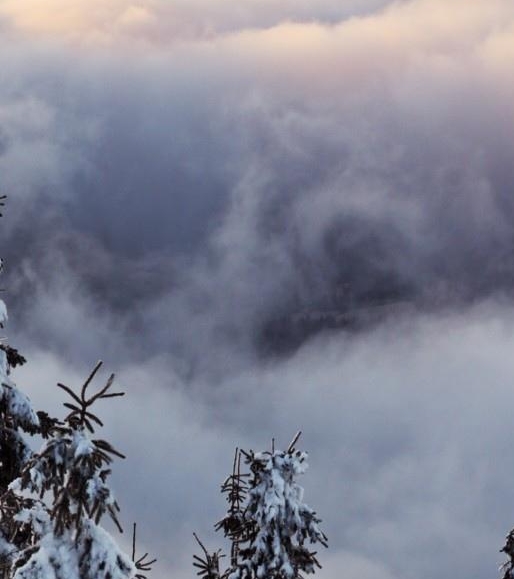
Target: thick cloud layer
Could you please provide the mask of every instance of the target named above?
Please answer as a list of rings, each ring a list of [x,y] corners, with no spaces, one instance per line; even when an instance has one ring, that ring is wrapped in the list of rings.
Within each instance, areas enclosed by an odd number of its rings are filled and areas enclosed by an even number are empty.
[[[266,367],[251,365],[239,374],[196,385],[193,394],[165,359],[155,359],[143,365],[125,365],[117,379],[130,396],[99,411],[106,420],[107,433],[128,456],[124,464],[116,464],[115,479],[127,526],[137,519],[144,548],[157,552],[161,560],[156,576],[190,576],[190,556],[195,547],[190,533],[196,529],[213,548],[224,543],[212,533],[212,524],[223,514],[224,502],[216,490],[231,466],[232,446],[268,448],[270,432],[285,446],[298,426],[302,427],[305,448],[311,452],[311,469],[305,478],[306,499],[316,507],[330,536],[330,550],[319,557],[327,563],[319,577],[383,578],[491,576],[501,561],[498,551],[512,518],[514,464],[509,455],[513,442],[511,419],[513,362],[510,353],[514,344],[514,310],[486,304],[464,314],[404,321],[358,337],[314,341],[290,359]],[[41,384],[41,377],[77,385],[86,371],[78,372],[47,353],[32,353],[31,362],[17,376],[26,385]],[[50,401],[48,388],[33,387],[32,396],[40,405],[57,409],[58,400]]]
[[[285,443],[301,427],[315,467],[306,480],[312,502],[324,516],[333,545],[323,576],[388,577],[491,576],[502,539],[511,524],[509,389],[513,282],[514,208],[512,198],[514,7],[508,0],[379,2],[255,2],[105,1],[64,3],[0,2],[0,188],[11,196],[0,236],[7,267],[3,284],[12,319],[8,335],[34,360],[20,375],[19,383],[79,382],[96,359],[103,358],[130,394],[120,414],[109,410],[112,433],[147,470],[120,466],[118,482],[129,517],[137,516],[163,561],[157,576],[188,574],[191,530],[206,532],[223,508],[215,492],[227,469],[233,445],[266,446],[272,434]],[[303,320],[331,314],[361,328],[311,335]],[[277,334],[291,338],[299,350],[274,358]],[[355,325],[354,312],[374,322]]]

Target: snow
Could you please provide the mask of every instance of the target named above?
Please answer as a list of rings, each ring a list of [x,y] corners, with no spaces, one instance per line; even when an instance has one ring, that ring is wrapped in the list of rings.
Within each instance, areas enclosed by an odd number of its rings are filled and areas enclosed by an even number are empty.
[[[13,579],[132,579],[136,573],[135,565],[120,549],[112,537],[89,519],[85,519],[80,535],[69,531],[57,536],[51,531],[44,535],[40,542],[37,550],[15,573]]]
[[[99,449],[96,441],[91,440],[87,431],[80,425],[62,427],[54,432],[52,437],[44,443],[40,451],[31,458],[20,478],[11,483],[9,489],[19,498],[26,496],[27,491],[35,494],[44,499],[47,492],[52,491],[53,503],[49,509],[42,501],[36,501],[35,507],[22,509],[14,515],[14,520],[31,528],[32,542],[17,557],[13,579],[134,579],[136,572],[135,565],[117,545],[113,538],[91,519],[117,507],[113,495],[105,479],[108,473],[104,466],[109,459],[99,459]],[[64,524],[57,524],[61,512],[67,513]]]
[[[0,324],[3,325],[7,321],[8,317],[6,305],[4,301],[0,299]]]
[[[36,536],[42,536],[50,531],[51,527],[50,516],[45,506],[42,502],[36,502],[34,506],[30,508],[25,508],[20,511],[14,516],[14,520],[23,523],[30,525],[33,532]]]
[[[30,399],[13,384],[10,380],[8,381],[4,378],[2,385],[2,390],[3,398],[6,402],[7,408],[10,415],[15,419],[15,423],[25,429],[30,430],[39,427],[39,420],[32,406]]]
[[[74,440],[73,442],[74,450],[72,449],[74,460],[78,459],[82,457],[89,456],[94,452],[94,446],[92,442],[88,436],[84,435],[84,431],[76,431],[74,434]]]
[[[94,456],[97,451],[97,447],[84,429],[80,428],[68,434],[65,432],[57,433],[55,437],[50,439],[44,443],[39,453],[33,457],[24,479],[25,486],[32,492],[38,494],[51,488],[56,484],[65,486],[71,478],[83,481],[82,486],[86,489],[89,509],[98,501],[104,508],[115,504],[115,500],[112,492],[104,480],[105,472]],[[18,480],[10,485],[11,490],[17,490],[21,487]],[[70,496],[70,508],[74,508],[74,497]],[[55,472],[53,482],[48,478]]]
[[[14,366],[24,361],[15,349],[4,345],[0,351],[0,400],[3,409],[0,431],[4,445],[9,447],[5,453],[10,464],[7,479],[16,477],[2,494],[0,525],[0,555],[2,566],[0,575],[14,579],[134,579],[137,572],[136,566],[118,546],[113,538],[96,523],[105,511],[114,515],[117,506],[106,479],[110,471],[105,466],[110,462],[109,445],[104,442],[91,440],[83,425],[82,417],[60,423],[52,428],[39,453],[32,453],[21,434],[21,430],[32,434],[41,433],[40,422],[29,398],[18,389],[10,377],[10,363]],[[4,302],[0,299],[0,328],[7,321],[7,310]]]
[[[13,418],[14,428],[20,427],[30,432],[39,427],[39,419],[33,408],[32,404],[29,397],[19,390],[9,376],[9,370],[6,353],[0,349],[0,399],[5,402],[7,412]],[[5,303],[0,299],[0,323],[1,323],[3,312],[5,309]]]
[[[320,520],[312,509],[303,502],[303,489],[296,481],[296,477],[307,470],[307,454],[303,452],[277,451],[251,454],[249,460],[254,479],[250,484],[248,500],[243,516],[246,523],[257,530],[248,545],[242,545],[240,549],[241,559],[230,574],[228,579],[262,579],[276,577],[291,579],[298,576],[299,570],[309,573],[314,572],[314,562],[309,552],[303,545],[305,541],[326,545],[326,538],[318,526]]]
[[[74,524],[58,533],[51,518],[50,512],[40,500],[33,508],[20,510],[13,518],[18,522],[27,524],[37,539],[35,547],[28,546],[29,551],[18,555],[17,569],[12,579],[132,579],[136,573],[135,565],[117,545],[113,538],[90,518],[83,514],[79,525]],[[101,467],[88,460],[96,450],[94,443],[83,430],[77,430],[70,435],[52,439],[44,445],[41,452],[33,457],[23,476],[10,484],[10,490],[21,497],[25,488],[42,496],[43,492],[52,489],[56,481],[52,478],[55,473],[53,466],[60,465],[56,477],[62,477],[57,487],[66,489],[69,513],[77,513],[79,509],[78,499],[68,486],[71,481],[81,480],[86,489],[89,508],[99,501],[102,511],[114,504],[114,499],[108,486],[102,479]]]

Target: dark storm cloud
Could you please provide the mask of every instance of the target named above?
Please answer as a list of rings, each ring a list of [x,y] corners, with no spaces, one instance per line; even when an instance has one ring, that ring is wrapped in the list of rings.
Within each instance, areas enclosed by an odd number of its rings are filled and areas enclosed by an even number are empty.
[[[12,342],[26,351],[30,361],[17,380],[28,385],[39,406],[58,405],[39,385],[59,381],[77,385],[96,358],[104,358],[130,396],[121,406],[105,409],[111,434],[129,457],[116,480],[128,517],[142,521],[148,547],[163,560],[157,576],[189,576],[192,529],[207,534],[223,508],[215,490],[228,469],[233,445],[265,447],[273,434],[285,444],[299,427],[305,430],[305,444],[312,453],[313,471],[306,477],[307,497],[324,517],[333,545],[322,577],[379,578],[491,576],[498,561],[497,551],[512,519],[503,506],[511,503],[510,408],[514,213],[512,197],[514,9],[508,1],[370,3],[355,17],[363,3],[298,3],[286,14],[285,3],[223,4],[146,3],[133,7],[124,2],[76,3],[61,18],[34,17],[35,3],[4,2],[9,23],[0,41],[0,187],[11,196],[1,233]],[[267,324],[307,311],[335,309],[341,299],[356,309],[391,300],[408,306],[380,327],[357,334],[317,336],[289,357],[260,359],[254,348]]]

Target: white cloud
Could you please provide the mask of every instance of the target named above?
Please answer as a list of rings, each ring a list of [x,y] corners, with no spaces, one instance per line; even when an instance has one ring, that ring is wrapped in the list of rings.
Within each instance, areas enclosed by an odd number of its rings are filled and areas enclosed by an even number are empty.
[[[185,386],[164,358],[122,368],[117,377],[117,386],[128,393],[125,399],[106,402],[98,411],[107,424],[107,435],[129,458],[115,467],[117,492],[125,508],[125,522],[137,517],[146,548],[161,551],[162,565],[156,576],[165,576],[164,565],[184,576],[189,565],[192,530],[200,531],[212,546],[223,542],[208,531],[225,507],[217,489],[230,465],[233,446],[266,447],[272,434],[284,446],[299,427],[304,431],[303,445],[310,453],[311,468],[304,481],[307,501],[317,508],[330,535],[330,551],[319,555],[327,564],[319,576],[332,579],[346,569],[350,576],[423,577],[494,572],[502,537],[512,523],[508,506],[513,500],[511,484],[514,468],[508,457],[512,441],[510,413],[514,364],[509,353],[514,345],[513,310],[490,303],[455,315],[400,320],[359,337],[316,340],[290,359],[267,366],[248,366],[245,371],[227,375],[215,384],[196,381]],[[28,351],[30,361],[16,376],[38,406],[57,412],[57,388],[52,395],[51,384],[58,380],[77,387],[83,377],[63,361],[44,352]]]

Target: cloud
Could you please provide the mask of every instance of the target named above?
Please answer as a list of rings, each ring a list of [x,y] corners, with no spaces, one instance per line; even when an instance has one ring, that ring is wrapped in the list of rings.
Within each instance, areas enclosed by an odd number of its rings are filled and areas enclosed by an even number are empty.
[[[289,22],[263,29],[241,29],[212,41],[203,39],[172,46],[128,47],[122,42],[109,49],[80,47],[63,39],[4,39],[2,68],[11,80],[1,88],[2,186],[16,201],[3,231],[9,266],[23,256],[25,267],[12,271],[9,286],[18,288],[12,304],[14,314],[32,316],[31,336],[44,336],[52,320],[71,319],[65,304],[85,310],[77,319],[95,319],[88,309],[116,319],[114,326],[139,328],[145,335],[140,351],[178,351],[192,368],[209,358],[225,360],[225,348],[245,349],[247,357],[269,321],[310,308],[331,308],[340,286],[349,286],[356,305],[386,299],[408,299],[418,305],[464,301],[511,291],[513,272],[510,257],[512,231],[510,132],[509,41],[512,36],[512,9],[507,2],[442,5],[423,1],[397,4],[370,15],[349,18],[334,25]],[[89,18],[106,19],[104,12],[142,14],[151,7],[107,2],[102,10],[86,9]],[[71,343],[53,331],[48,342]],[[57,294],[61,299],[51,307],[39,308]],[[81,340],[75,357],[84,354]]]
[[[511,503],[510,426],[514,209],[511,196],[513,8],[509,1],[317,2],[188,2],[113,2],[36,3],[21,0],[0,3],[0,189],[11,195],[0,237],[7,264],[4,285],[11,318],[9,338],[27,354],[30,363],[16,375],[20,386],[27,385],[38,406],[57,408],[60,399],[47,390],[57,381],[78,385],[98,357],[116,372],[128,399],[104,410],[109,436],[130,458],[117,468],[116,483],[128,521],[138,519],[144,546],[162,559],[157,575],[190,576],[191,530],[207,535],[224,508],[216,489],[230,465],[233,446],[266,447],[272,435],[284,443],[301,427],[313,467],[305,479],[306,497],[322,514],[332,542],[321,577],[423,577],[489,575],[500,561],[497,552],[512,521],[506,506]],[[360,311],[392,300],[403,306],[358,332],[332,331],[308,337],[299,349],[283,356],[263,356],[258,347],[271,324],[303,314],[352,306]]]
[[[0,16],[10,23],[13,29],[25,34],[51,35],[81,42],[100,44],[122,41],[128,39],[154,43],[167,43],[182,39],[210,38],[244,29],[259,29],[273,27],[285,21],[305,22],[316,21],[332,23],[357,15],[369,13],[388,5],[390,0],[347,0],[343,3],[332,0],[323,0],[314,5],[306,0],[299,0],[294,3],[285,3],[274,0],[244,0],[239,2],[219,0],[176,0],[169,2],[162,0],[119,0],[66,3],[62,0],[53,0],[42,5],[35,0],[22,0],[18,2],[3,0],[0,10]]]
[[[351,577],[362,571],[366,576],[433,577],[448,573],[463,577],[472,572],[484,576],[499,563],[498,548],[511,522],[508,506],[512,500],[512,463],[507,459],[512,442],[509,413],[512,387],[513,308],[490,303],[458,314],[410,318],[358,337],[318,339],[292,357],[267,366],[249,364],[243,372],[224,376],[208,386],[199,379],[187,385],[166,358],[156,358],[143,364],[123,365],[117,377],[117,386],[127,392],[126,399],[104,404],[98,413],[108,426],[104,434],[129,457],[115,466],[115,488],[123,506],[125,525],[136,518],[145,547],[156,551],[162,561],[156,577],[171,573],[189,574],[192,530],[198,530],[212,547],[223,542],[212,535],[211,526],[225,509],[217,488],[230,466],[233,447],[267,448],[271,432],[279,444],[286,445],[298,426],[303,429],[303,445],[310,453],[311,468],[305,478],[306,500],[318,509],[330,538],[330,552],[319,557],[328,564],[319,577],[336,577],[344,564]],[[18,380],[38,404],[56,412],[59,396],[48,387],[58,380],[77,387],[86,373],[41,350],[28,352],[31,362],[17,373]]]

